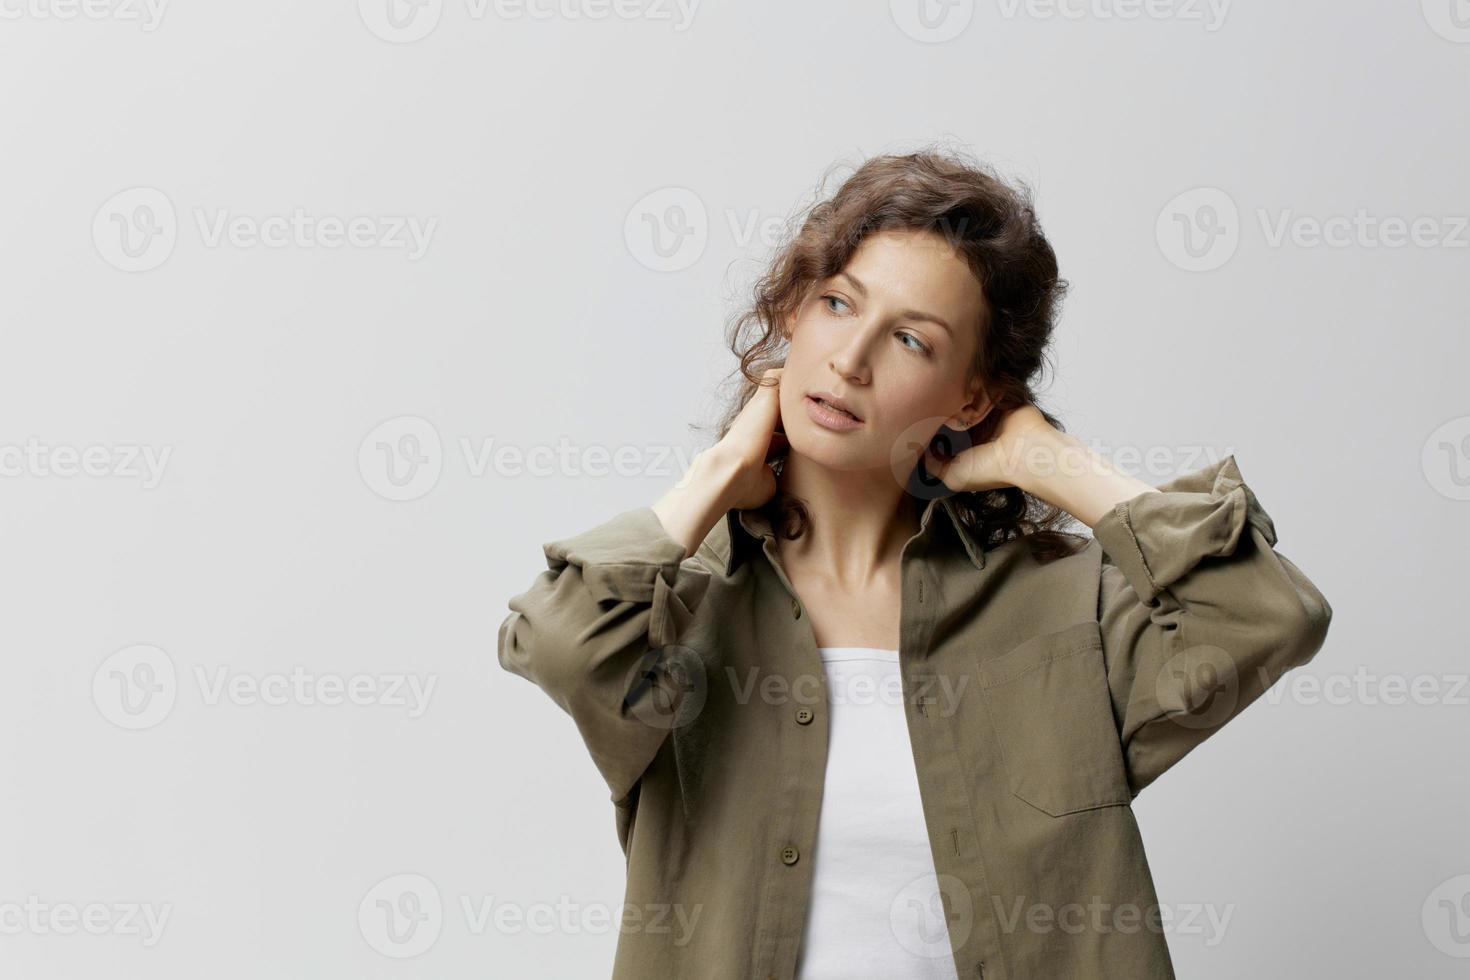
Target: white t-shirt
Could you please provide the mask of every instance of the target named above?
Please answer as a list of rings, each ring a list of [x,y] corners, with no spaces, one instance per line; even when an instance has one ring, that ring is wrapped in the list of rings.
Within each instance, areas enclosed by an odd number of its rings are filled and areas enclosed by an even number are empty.
[[[813,854],[813,891],[797,962],[797,980],[851,980],[868,977],[886,980],[957,980],[923,811],[904,707],[898,651],[856,647],[818,647],[828,684],[830,739],[817,839]]]

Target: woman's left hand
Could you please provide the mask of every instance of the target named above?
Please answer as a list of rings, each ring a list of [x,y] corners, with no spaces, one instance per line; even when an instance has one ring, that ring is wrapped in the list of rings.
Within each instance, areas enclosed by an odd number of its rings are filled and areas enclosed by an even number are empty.
[[[1060,432],[1048,423],[1039,408],[1029,402],[1006,411],[1001,418],[993,438],[965,450],[946,462],[927,449],[924,456],[926,469],[949,489],[956,491],[981,491],[1011,486],[1029,489],[1033,484],[1036,456],[1044,455]]]
[[[946,462],[926,450],[924,458],[928,472],[954,491],[980,491],[1014,486],[1073,515],[1092,528],[1120,502],[1143,493],[1157,493],[1158,489],[1139,479],[1120,472],[1076,438],[1053,427],[1034,404],[1027,403],[1008,411],[999,421],[995,437],[963,451]]]

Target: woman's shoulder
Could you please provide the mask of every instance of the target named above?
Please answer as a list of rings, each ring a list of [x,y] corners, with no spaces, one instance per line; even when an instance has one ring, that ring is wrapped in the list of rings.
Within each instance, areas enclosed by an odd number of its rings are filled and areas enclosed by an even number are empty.
[[[968,581],[952,583],[943,591],[975,614],[1032,623],[1037,631],[1045,632],[1049,622],[1062,626],[1096,618],[1102,550],[1092,536],[1063,531],[1059,540],[1037,542],[1024,537],[1013,538],[984,552],[984,566],[977,570],[963,562],[946,563],[955,575]]]
[[[994,566],[992,570],[1025,577],[1068,577],[1085,574],[1100,560],[1101,548],[1091,535],[1069,530],[1055,530],[1045,534],[1019,535],[984,550],[984,559],[986,568]]]
[[[737,518],[738,511],[732,510],[722,514],[691,556],[685,559],[686,563],[694,563],[703,570],[722,576],[726,573],[734,542],[732,538],[731,522]]]

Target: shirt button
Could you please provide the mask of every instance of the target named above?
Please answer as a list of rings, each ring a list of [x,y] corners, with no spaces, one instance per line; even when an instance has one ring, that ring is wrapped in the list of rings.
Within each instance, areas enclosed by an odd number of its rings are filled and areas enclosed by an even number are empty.
[[[799,858],[799,853],[796,847],[788,845],[781,850],[781,859],[785,864],[790,865],[796,863]]]
[[[801,615],[801,606],[799,600],[793,600],[792,606],[793,618],[799,619]]]
[[[811,708],[803,706],[799,708],[796,713],[796,719],[799,724],[805,725],[810,723],[814,717],[814,713]]]

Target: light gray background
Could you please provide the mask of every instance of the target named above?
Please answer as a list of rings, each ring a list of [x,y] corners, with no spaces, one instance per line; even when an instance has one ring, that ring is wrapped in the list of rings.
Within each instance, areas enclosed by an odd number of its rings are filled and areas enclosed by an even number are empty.
[[[747,223],[777,226],[829,166],[942,138],[1030,182],[1072,288],[1044,401],[1079,436],[1111,449],[1161,452],[1162,466],[1128,469],[1156,483],[1232,452],[1280,531],[1279,547],[1318,583],[1336,610],[1325,650],[1143,795],[1136,805],[1163,904],[1230,914],[1228,928],[1169,934],[1181,977],[1462,977],[1470,959],[1465,602],[1470,414],[1464,391],[1469,36],[1449,2],[1234,3],[1221,11],[1181,0],[1126,19],[1123,4],[933,6],[927,31],[913,3],[703,2],[686,23],[672,6],[632,6],[620,17],[567,6],[544,17],[447,0],[391,27],[384,2],[167,4],[160,19],[120,1],[9,0],[0,5],[0,331],[0,582],[5,670],[0,689],[0,974],[17,977],[595,977],[609,973],[623,869],[610,802],[569,718],[494,658],[505,603],[544,567],[541,544],[658,497],[699,447],[729,363],[720,329],[771,244]],[[368,220],[372,241],[328,249],[318,236],[271,247],[200,230],[224,214],[250,226],[298,208],[315,218]],[[216,678],[262,683],[298,668],[329,683],[373,685],[383,699],[335,705],[213,693]],[[405,887],[443,902],[413,951],[373,933],[376,902]],[[1353,230],[1341,247],[1312,241],[1310,223],[1362,212],[1375,219],[1422,220],[1420,241],[1388,248],[1373,230]],[[571,455],[534,474],[474,453],[564,445]],[[377,239],[398,216],[433,227],[422,255]],[[413,450],[427,463],[396,487],[377,446]],[[403,674],[435,685],[421,714],[387,696]],[[695,231],[665,263],[653,248],[648,221]],[[587,474],[596,448],[634,454],[633,474]],[[569,908],[550,933],[477,912],[523,913]],[[1223,230],[1202,258],[1187,252],[1178,222]],[[127,906],[168,913],[161,935],[141,932]],[[1349,697],[1313,696],[1300,677],[1354,684]],[[157,701],[121,685],[153,666]],[[127,455],[169,452],[157,481]],[[67,475],[66,449],[93,453],[91,471]],[[117,221],[138,221],[162,234],[124,240]],[[99,916],[93,935],[66,917]],[[1298,234],[1272,241],[1283,216]]]

